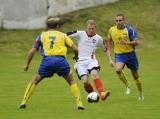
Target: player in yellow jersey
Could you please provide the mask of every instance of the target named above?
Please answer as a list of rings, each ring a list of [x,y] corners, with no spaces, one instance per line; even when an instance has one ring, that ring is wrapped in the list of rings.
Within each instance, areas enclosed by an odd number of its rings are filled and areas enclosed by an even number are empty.
[[[34,55],[38,50],[40,47],[42,58],[42,60],[37,73],[35,75],[32,80],[28,85],[25,92],[24,96],[20,105],[19,108],[26,108],[26,104],[28,100],[33,92],[35,88],[39,83],[39,82],[43,80],[44,78],[53,76],[53,74],[57,74],[65,79],[70,86],[71,91],[76,100],[77,108],[80,110],[84,110],[84,107],[81,100],[80,93],[79,89],[75,81],[72,76],[72,74],[70,71],[70,67],[65,57],[67,52],[67,50],[66,45],[71,48],[74,52],[76,57],[78,56],[78,52],[77,48],[73,43],[71,39],[65,34],[61,32],[54,30],[57,26],[58,19],[48,18],[47,23],[48,31],[44,32],[40,35],[37,38],[34,44],[34,47],[30,49],[29,53],[28,51],[27,61],[25,65],[24,66],[24,71],[27,71],[29,67],[29,65]]]
[[[127,89],[126,93],[127,95],[131,93],[131,90],[130,85],[123,73],[122,71],[125,65],[130,69],[137,86],[137,87],[139,91],[139,100],[144,100],[144,95],[142,89],[142,84],[140,80],[140,78],[138,72],[138,62],[137,57],[135,51],[135,45],[136,47],[139,43],[139,41],[136,33],[132,27],[128,25],[125,24],[125,18],[123,14],[118,14],[116,17],[116,25],[110,28],[108,34],[109,45],[108,43],[109,52],[110,50],[111,52],[112,44],[114,45],[115,61],[115,69],[118,76],[121,81],[126,85]]]

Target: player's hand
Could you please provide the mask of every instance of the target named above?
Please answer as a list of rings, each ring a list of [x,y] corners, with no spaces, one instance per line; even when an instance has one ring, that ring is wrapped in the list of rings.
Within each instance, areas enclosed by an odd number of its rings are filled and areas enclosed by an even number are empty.
[[[28,71],[29,66],[26,64],[25,64],[23,68],[25,70],[23,71]]]
[[[78,57],[74,56],[73,59],[76,63],[78,61]]]

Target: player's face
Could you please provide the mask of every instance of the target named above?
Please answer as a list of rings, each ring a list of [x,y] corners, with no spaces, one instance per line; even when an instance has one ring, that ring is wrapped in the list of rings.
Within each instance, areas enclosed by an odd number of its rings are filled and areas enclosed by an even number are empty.
[[[123,28],[125,23],[125,18],[124,20],[123,16],[117,16],[116,19],[116,23],[118,28]]]
[[[87,26],[87,30],[86,28],[88,36],[94,36],[96,33],[96,29],[95,25],[92,25],[88,24]]]

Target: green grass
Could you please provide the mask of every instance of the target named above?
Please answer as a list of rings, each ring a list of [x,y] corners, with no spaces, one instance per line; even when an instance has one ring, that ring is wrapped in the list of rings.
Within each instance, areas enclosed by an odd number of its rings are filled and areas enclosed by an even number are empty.
[[[0,30],[0,81],[1,79],[0,88],[0,119],[45,119],[95,119],[160,119],[160,104],[159,100],[160,98],[159,87],[160,83],[159,79],[160,75],[160,65],[159,61],[160,53],[160,33],[159,35],[160,25],[159,21],[160,17],[160,0],[121,0],[120,3],[105,5],[82,10],[61,16],[65,18],[72,18],[70,22],[64,24],[59,30],[66,31],[76,29],[84,29],[84,22],[90,18],[97,20],[97,32],[106,38],[107,30],[114,22],[114,18],[117,13],[121,12],[125,14],[129,23],[134,26],[139,35],[142,44],[137,49],[137,54],[139,58],[140,68],[140,74],[143,84],[145,96],[145,100],[142,102],[137,101],[138,93],[135,83],[132,78],[129,70],[125,69],[125,74],[131,83],[132,89],[132,94],[128,96],[125,96],[125,88],[121,82],[118,79],[113,69],[109,67],[108,63],[105,56],[100,49],[98,50],[97,55],[99,62],[102,67],[100,74],[105,88],[111,90],[111,95],[106,102],[102,102],[95,104],[89,104],[86,100],[86,94],[82,86],[81,81],[79,81],[74,72],[74,76],[81,90],[82,97],[87,109],[84,111],[80,111],[76,110],[75,103],[68,86],[64,80],[56,75],[49,79],[45,79],[36,89],[30,100],[26,109],[20,110],[17,108],[21,100],[27,84],[31,79],[37,69],[40,62],[40,55],[35,56],[28,72],[23,72],[23,65],[25,61],[26,52],[30,49],[36,37],[42,30],[33,30],[29,31],[25,30],[13,30],[9,31],[5,30]],[[69,54],[67,58],[73,69],[73,61],[71,60],[72,54]]]

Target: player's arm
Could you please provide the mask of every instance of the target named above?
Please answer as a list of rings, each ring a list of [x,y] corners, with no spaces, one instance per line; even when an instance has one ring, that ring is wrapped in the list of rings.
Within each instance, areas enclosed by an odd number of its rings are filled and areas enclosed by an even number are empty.
[[[28,52],[27,56],[27,60],[24,66],[24,71],[27,71],[29,67],[31,61],[33,57],[38,50],[41,44],[41,36],[39,35],[36,39],[34,43],[33,49],[32,47]]]
[[[140,41],[137,39],[134,40],[127,43],[125,44],[136,46],[140,44]]]
[[[76,45],[73,44],[72,47],[71,47],[74,53],[73,61],[74,60],[76,60],[77,62],[78,58],[78,50],[76,46]]]
[[[128,34],[129,32],[129,37],[130,41],[128,42],[120,42],[120,44],[125,45],[129,45],[136,46],[140,44],[140,40],[139,42],[137,34],[131,26],[127,26]]]
[[[72,31],[68,31],[67,34],[66,32],[67,36],[72,35],[78,32],[76,31],[78,30],[74,30]]]
[[[108,31],[107,41],[106,46],[107,49],[110,55],[111,55],[111,51],[113,46],[113,42],[111,34],[112,30],[111,27]]]
[[[108,56],[111,58],[111,52],[113,45],[113,41],[111,35],[111,29],[109,29],[107,39],[108,37],[108,41],[106,43],[105,48],[106,46]],[[111,59],[110,63],[110,67],[111,65],[113,68],[114,64],[114,63]]]
[[[79,32],[76,30],[72,31],[70,31],[66,33],[69,38],[74,39],[78,39],[79,37]]]
[[[136,46],[140,44],[140,41],[137,39],[135,39],[135,40],[127,42],[122,42],[124,41],[119,42],[119,44],[124,45],[129,45]]]
[[[66,45],[72,49],[75,55],[73,58],[75,59],[73,60],[77,60],[78,58],[78,50],[76,46],[76,44],[75,46],[73,42],[66,34],[65,36],[65,41]]]
[[[109,65],[112,67],[114,67],[114,63],[111,57],[111,49],[107,47],[109,46],[106,44],[108,44],[105,40],[104,44],[105,50],[104,51],[109,61]]]
[[[108,39],[107,46],[107,48],[111,55],[112,47],[113,49],[113,44],[114,44],[112,39]]]
[[[103,50],[107,57],[107,58],[109,61],[110,66],[114,67],[112,66],[114,66],[114,62],[112,60],[110,51],[108,49],[107,45],[107,41],[106,40],[102,41],[104,40],[100,40],[99,45]]]
[[[24,71],[27,71],[29,67],[31,61],[33,57],[37,50],[36,48],[31,48],[28,53],[27,56],[27,60],[24,66]]]

